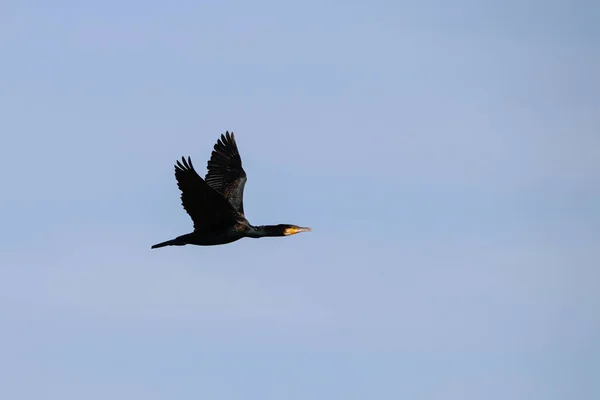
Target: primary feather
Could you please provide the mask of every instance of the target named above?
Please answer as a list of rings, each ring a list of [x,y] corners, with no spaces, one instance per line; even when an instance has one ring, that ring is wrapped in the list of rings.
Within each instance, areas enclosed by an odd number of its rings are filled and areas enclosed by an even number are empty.
[[[208,171],[206,175],[205,180],[208,185],[228,199],[236,211],[244,215],[243,202],[243,193],[247,177],[242,165],[241,159],[233,133],[226,132],[216,143],[207,166]]]

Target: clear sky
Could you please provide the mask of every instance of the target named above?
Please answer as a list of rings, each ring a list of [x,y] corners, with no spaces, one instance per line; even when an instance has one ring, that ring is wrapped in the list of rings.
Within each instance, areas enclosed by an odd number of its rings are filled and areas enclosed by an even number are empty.
[[[0,399],[214,399],[419,399],[464,400],[599,399],[600,388],[600,5],[582,1],[219,1],[6,1],[0,6]],[[214,142],[226,129],[235,131],[248,179],[245,195],[246,215],[253,224],[289,223],[313,227],[313,233],[286,238],[248,239],[218,247],[185,246],[150,250],[151,245],[191,231],[191,220],[183,211],[173,173],[173,161],[189,154],[202,175]]]

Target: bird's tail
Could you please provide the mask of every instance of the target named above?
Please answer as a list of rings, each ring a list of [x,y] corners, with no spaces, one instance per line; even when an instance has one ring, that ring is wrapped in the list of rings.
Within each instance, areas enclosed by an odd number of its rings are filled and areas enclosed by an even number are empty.
[[[177,239],[174,239],[159,243],[152,246],[151,245],[151,249],[159,248],[167,246],[181,246],[187,244],[179,238],[175,238]]]

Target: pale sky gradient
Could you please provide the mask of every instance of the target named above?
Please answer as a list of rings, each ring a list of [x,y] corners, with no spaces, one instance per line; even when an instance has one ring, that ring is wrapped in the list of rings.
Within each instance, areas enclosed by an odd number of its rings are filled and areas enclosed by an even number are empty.
[[[568,400],[600,397],[600,4],[581,1],[244,1],[6,1],[0,3],[0,171],[3,188],[0,198],[0,399],[112,399],[281,399]],[[185,246],[150,250],[151,245],[191,231],[191,221],[182,209],[173,173],[173,161],[189,154],[202,175],[214,141],[226,130],[234,130],[248,176],[245,197],[246,216],[255,224],[290,223],[314,227],[312,233],[288,238],[248,239],[218,247]]]

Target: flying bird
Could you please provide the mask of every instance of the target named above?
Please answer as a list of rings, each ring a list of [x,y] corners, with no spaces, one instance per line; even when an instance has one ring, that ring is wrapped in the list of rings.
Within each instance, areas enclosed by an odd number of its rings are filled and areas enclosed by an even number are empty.
[[[245,237],[255,238],[293,235],[302,232],[311,231],[311,228],[287,224],[252,226],[244,216],[243,193],[247,179],[238,150],[233,132],[227,132],[216,143],[207,166],[208,172],[203,180],[194,168],[190,157],[176,162],[175,169],[175,177],[181,193],[182,206],[192,219],[194,228],[193,232],[179,236],[174,239],[153,245],[152,249],[167,246],[181,246],[189,244],[204,246],[225,244],[233,242]]]

